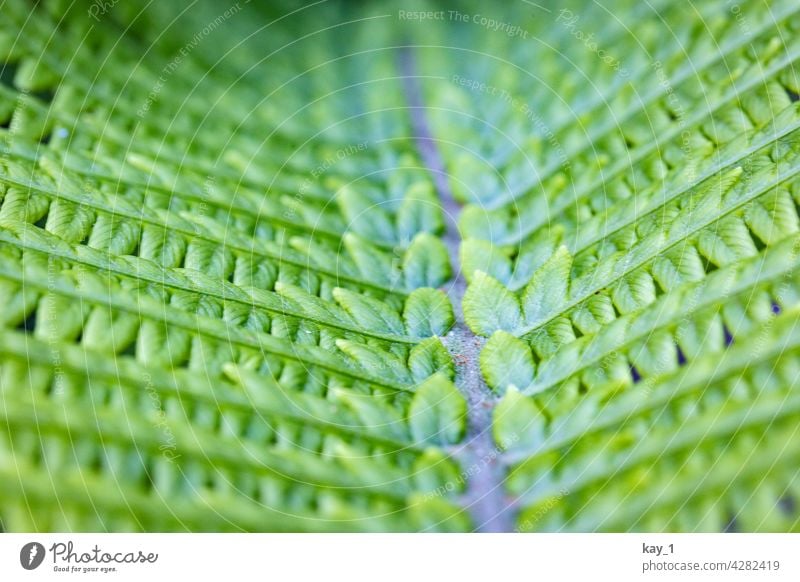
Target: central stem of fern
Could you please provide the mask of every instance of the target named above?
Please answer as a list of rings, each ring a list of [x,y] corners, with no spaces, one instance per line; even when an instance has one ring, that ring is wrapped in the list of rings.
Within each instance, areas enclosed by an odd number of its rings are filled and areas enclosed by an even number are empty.
[[[494,442],[491,429],[494,409],[498,400],[484,380],[479,367],[479,355],[485,340],[474,334],[464,323],[462,300],[467,287],[461,267],[459,254],[461,239],[457,224],[461,207],[454,198],[442,157],[427,120],[425,106],[417,75],[412,47],[404,47],[399,54],[399,65],[404,81],[405,94],[409,109],[413,133],[421,159],[430,173],[445,215],[446,232],[442,238],[448,249],[453,276],[445,286],[458,322],[443,340],[456,365],[456,385],[465,397],[468,407],[468,428],[465,440],[454,452],[461,466],[461,479],[467,484],[462,504],[470,514],[476,529],[483,532],[507,532],[512,530],[515,522],[515,509],[504,493],[504,470],[499,460],[501,451]]]

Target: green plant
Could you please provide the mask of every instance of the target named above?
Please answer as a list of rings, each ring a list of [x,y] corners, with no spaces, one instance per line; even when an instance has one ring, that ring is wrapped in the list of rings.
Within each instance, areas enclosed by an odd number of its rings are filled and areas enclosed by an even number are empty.
[[[367,7],[333,1],[311,6],[200,3],[186,12],[166,3],[117,3],[95,20],[90,4],[47,3],[32,9],[22,0],[3,3],[0,25],[0,302],[0,519],[4,530],[405,531],[523,530],[797,530],[800,445],[798,266],[800,250],[800,112],[797,105],[798,5],[790,0],[739,5],[617,2],[614,12],[596,5],[489,7],[466,1],[453,11],[425,1]]]

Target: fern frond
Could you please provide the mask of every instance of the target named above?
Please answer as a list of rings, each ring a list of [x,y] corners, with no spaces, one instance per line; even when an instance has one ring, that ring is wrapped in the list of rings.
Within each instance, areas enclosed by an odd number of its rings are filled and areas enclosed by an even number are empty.
[[[800,105],[800,8],[795,0],[742,3],[735,16],[726,0],[687,5],[666,1],[615,0],[613,6],[570,0],[555,8],[523,3],[489,5],[467,0],[460,13],[490,17],[498,27],[446,17],[421,23],[398,15],[409,6],[321,2],[288,16],[288,3],[239,3],[227,11],[202,0],[185,12],[168,3],[116,3],[95,22],[84,3],[5,1],[0,9],[0,493],[0,529],[15,531],[554,531],[794,531],[798,529],[798,364],[800,360]],[[436,11],[434,0],[421,0],[413,9]]]

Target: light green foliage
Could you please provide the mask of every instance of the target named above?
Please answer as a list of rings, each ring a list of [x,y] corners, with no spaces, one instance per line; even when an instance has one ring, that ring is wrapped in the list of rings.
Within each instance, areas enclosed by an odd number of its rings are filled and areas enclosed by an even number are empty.
[[[533,382],[535,366],[531,350],[528,344],[505,331],[496,331],[485,345],[480,355],[480,369],[488,385],[496,390],[501,390],[509,385],[525,388]]]
[[[572,259],[567,248],[562,246],[536,271],[525,289],[522,298],[522,306],[526,325],[533,325],[537,322],[547,317],[566,303],[569,297],[569,284]]]
[[[402,266],[407,286],[411,288],[424,287],[436,287],[442,285],[449,279],[451,272],[448,254],[445,246],[439,239],[426,233],[421,233],[414,238],[405,254]]]
[[[482,335],[489,335],[498,330],[514,331],[522,323],[522,315],[519,301],[513,294],[494,278],[480,271],[476,271],[473,275],[473,280],[464,297],[463,305],[465,321],[473,331]]]
[[[400,242],[409,241],[419,233],[440,234],[444,227],[444,222],[442,214],[439,210],[439,202],[432,184],[428,181],[419,181],[411,186],[406,193],[403,202],[397,212],[398,235]]]
[[[518,510],[502,528],[529,531],[797,531],[799,526],[800,220],[800,5],[794,0],[742,3],[736,15],[725,0],[686,5],[669,1],[568,2],[550,9],[526,2],[461,4],[459,12],[520,26],[526,37],[455,19],[416,21],[396,17],[405,4],[319,3],[287,16],[291,3],[242,3],[233,10],[203,1],[184,12],[170,2],[116,3],[95,21],[87,3],[9,1],[0,6],[0,515],[4,531],[469,531],[476,527],[464,499],[515,500]],[[497,471],[475,478],[469,463],[485,437],[494,440]],[[452,196],[438,186],[441,156]],[[412,10],[441,10],[439,2],[420,0]]]
[[[541,444],[544,422],[541,414],[532,400],[524,396],[512,385],[508,389],[503,398],[494,410],[492,427],[494,440],[507,454],[512,454],[518,451],[535,450]]]
[[[438,134],[452,136],[440,145],[458,197],[467,204],[458,222],[463,238],[461,258],[469,284],[462,306],[470,330],[488,339],[479,360],[487,385],[504,395],[494,410],[493,433],[507,471],[507,491],[523,505],[516,524],[521,530],[796,531],[800,482],[794,469],[800,442],[791,436],[799,418],[791,399],[798,352],[786,342],[797,318],[800,139],[798,4],[777,0],[759,7],[749,6],[733,19],[725,2],[707,2],[691,16],[680,3],[658,2],[653,7],[618,1],[613,7],[574,2],[546,12],[529,5],[509,8],[497,20],[530,25],[536,43],[470,29],[456,42],[443,25],[436,40],[458,48],[443,56],[431,47],[419,61],[425,78],[447,78],[447,82],[429,83],[426,95],[438,114],[431,119]]]
[[[512,265],[509,258],[489,241],[477,239],[467,239],[462,242],[460,250],[460,260],[466,280],[472,283],[474,272],[479,271],[486,273],[504,284],[508,284],[511,278]]]
[[[336,287],[332,292],[334,298],[350,315],[359,327],[367,330],[386,331],[399,335],[403,333],[403,324],[398,314],[386,306],[383,302]]]
[[[442,343],[436,338],[430,338],[421,342],[411,350],[408,361],[409,367],[413,376],[416,381],[421,381],[437,372],[440,372],[450,379],[454,379],[454,365],[449,353]]]
[[[0,522],[6,530],[408,531],[469,529],[469,517],[455,501],[458,466],[446,448],[464,435],[465,401],[453,384],[454,362],[440,339],[455,323],[451,303],[439,287],[451,276],[449,255],[438,237],[445,225],[439,201],[414,145],[393,54],[373,55],[368,48],[391,44],[391,30],[377,26],[348,37],[353,44],[341,53],[333,31],[296,50],[284,47],[295,34],[291,26],[240,44],[260,23],[274,20],[277,7],[243,5],[184,55],[180,49],[225,10],[210,2],[197,4],[158,41],[152,35],[180,12],[162,4],[142,13],[120,3],[97,25],[80,2],[64,15],[54,5],[33,10],[23,2],[4,3],[0,23],[0,119],[3,155],[0,165],[0,374]],[[317,66],[355,48],[365,55],[327,68]],[[259,71],[244,72],[266,52],[276,53]],[[286,84],[295,71],[319,70],[319,74]],[[232,41],[243,58],[223,58]],[[363,75],[376,81],[363,92],[356,80]],[[356,88],[331,94],[332,81]],[[299,28],[316,32],[314,21],[301,21]],[[334,20],[337,6],[323,9]],[[129,25],[137,34],[118,36]]]
[[[403,317],[409,334],[418,337],[441,336],[450,330],[454,322],[454,317],[451,303],[447,297],[442,291],[428,288],[420,288],[411,293],[406,301],[403,313]]]
[[[463,435],[466,422],[466,402],[454,384],[441,375],[434,375],[419,387],[411,403],[409,411],[409,422],[414,439],[420,443],[425,443],[446,445],[458,442]]]

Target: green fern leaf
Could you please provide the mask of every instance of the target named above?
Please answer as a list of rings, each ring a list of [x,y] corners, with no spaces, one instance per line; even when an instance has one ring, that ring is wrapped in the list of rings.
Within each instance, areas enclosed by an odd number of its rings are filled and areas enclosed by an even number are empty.
[[[0,11],[0,529],[7,531],[797,531],[800,500],[797,379],[800,356],[800,87],[797,1],[731,4],[716,0],[687,7],[670,1],[567,2],[562,12],[527,3],[489,5],[467,0],[460,12],[518,26],[528,39],[451,18],[417,21],[385,17],[410,8],[393,2],[381,8],[332,0],[297,11],[288,3],[243,3],[224,13],[205,0],[187,10],[165,3],[107,5],[98,24],[84,3],[5,1]]]
[[[466,413],[466,402],[453,383],[440,375],[434,375],[418,388],[409,410],[409,421],[414,439],[419,443],[425,443],[445,445],[457,443],[463,435],[465,429]]]
[[[481,371],[488,385],[498,391],[502,391],[509,385],[520,386],[524,388],[532,383],[535,371],[535,366],[530,347],[523,341],[504,331],[497,331],[489,339],[482,350],[480,356],[480,365]]]
[[[501,330],[512,331],[518,328],[522,321],[522,313],[519,301],[516,297],[494,278],[480,271],[476,271],[473,276],[473,281],[464,296],[463,308],[465,320],[473,331],[482,335],[490,335],[496,331]]]

